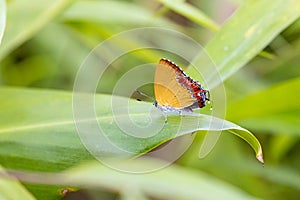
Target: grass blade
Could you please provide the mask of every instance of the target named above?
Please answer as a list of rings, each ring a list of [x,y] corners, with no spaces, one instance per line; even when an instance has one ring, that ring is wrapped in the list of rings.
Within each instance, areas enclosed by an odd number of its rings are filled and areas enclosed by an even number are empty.
[[[5,28],[6,22],[6,4],[4,0],[0,0],[0,45],[2,40],[2,39]]]
[[[46,25],[63,11],[73,0],[65,0],[47,1],[43,1],[42,5],[39,1],[35,1],[22,0],[18,1],[13,1],[9,2],[8,6],[7,27],[5,31],[2,45],[0,49],[0,61],[12,51],[26,41],[32,37]]]
[[[211,61],[203,61],[203,56],[199,55],[199,58],[195,60],[196,66],[201,66],[202,71],[211,87],[215,87],[225,80],[246,64],[250,60],[260,52],[283,30],[300,16],[300,1],[296,0],[291,0],[285,1],[277,0],[273,0],[271,4],[269,0],[263,0],[259,1],[249,1],[240,7],[232,17],[224,24],[220,30],[208,44],[205,48],[207,52],[219,71],[219,74],[213,73],[211,71]],[[218,75],[221,79],[217,78]]]
[[[186,17],[192,21],[213,31],[218,31],[219,29],[219,25],[210,18],[204,13],[200,10],[187,3],[183,1],[165,0],[157,0],[165,6],[181,15]]]

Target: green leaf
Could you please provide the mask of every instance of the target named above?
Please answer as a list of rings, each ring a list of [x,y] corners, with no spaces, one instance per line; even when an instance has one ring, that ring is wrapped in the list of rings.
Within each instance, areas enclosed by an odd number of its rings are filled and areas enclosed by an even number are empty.
[[[215,31],[219,30],[219,25],[210,18],[204,13],[200,10],[193,6],[183,1],[165,0],[156,0],[161,3],[165,6],[181,15],[186,17],[192,21],[209,29],[213,31]]]
[[[63,170],[84,161],[93,159],[93,157],[87,152],[78,135],[73,117],[72,102],[72,93],[47,90],[39,90],[4,87],[0,90],[0,164],[7,168],[51,172],[55,172]],[[128,102],[128,98],[116,97],[112,98],[110,95],[95,95],[95,110],[97,114],[97,119],[102,130],[105,130],[105,136],[110,139],[113,145],[109,145],[103,141],[96,138],[97,132],[88,132],[89,139],[93,142],[94,146],[90,151],[104,157],[123,156],[132,156],[136,157],[146,153],[163,143],[177,137],[201,130],[230,130],[247,141],[254,148],[258,159],[261,159],[261,147],[259,143],[251,133],[240,127],[227,121],[206,115],[192,114],[180,116],[168,115],[168,121],[165,125],[165,119],[153,105],[145,102],[130,101],[130,115],[124,115],[127,111],[115,105],[115,110],[122,111],[112,116],[112,102],[116,100],[120,102]],[[142,137],[141,132],[137,132],[139,137],[132,136],[119,127],[115,120],[127,125],[129,116],[138,128],[141,126],[145,128],[146,122],[149,120],[148,111],[152,109],[160,114],[152,117],[154,126],[163,127],[158,134],[148,137]],[[94,119],[87,118],[85,120],[76,122],[80,124],[93,125]],[[32,192],[38,195],[40,190],[47,190],[33,188]],[[136,134],[135,129],[129,126],[131,133]],[[54,193],[49,186],[49,193]],[[147,130],[154,131],[146,127]],[[81,135],[81,140],[85,137]]]
[[[199,66],[199,70],[204,78],[201,82],[209,86],[210,89],[216,86],[233,74],[258,53],[281,31],[295,20],[299,16],[299,12],[293,10],[299,10],[299,1],[290,1],[286,2],[278,1],[274,2],[269,6],[269,1],[249,1],[242,6],[222,27],[212,40],[205,47],[206,53],[200,53],[198,58],[193,62],[194,66]],[[205,155],[212,149],[207,148],[207,141],[211,141],[208,143],[216,143],[219,137],[219,134],[208,134],[205,138],[201,149],[210,149],[201,153]],[[248,123],[241,123],[246,126],[254,129],[251,130],[257,130],[258,124],[264,125],[269,124],[269,127],[276,129],[273,122],[269,120],[268,122],[257,119],[250,127]],[[237,113],[246,113],[240,111],[246,108],[250,108],[249,104],[238,109],[233,106],[234,109],[228,111],[229,115]],[[194,68],[190,67],[188,73],[195,77],[199,77],[195,71]],[[275,123],[282,128],[287,127],[279,125],[282,123]],[[206,52],[211,57],[207,60]]]
[[[27,191],[23,185],[19,183],[19,181],[15,178],[5,173],[1,166],[0,169],[0,199],[15,199],[30,200],[34,200],[35,198]]]
[[[288,80],[256,93],[248,96],[238,101],[231,104],[228,111],[228,117],[235,120],[240,119],[244,119],[256,117],[260,117],[273,114],[283,114],[287,112],[297,111],[300,110],[300,104],[298,100],[300,96],[299,92],[295,92],[300,88],[300,77]],[[234,112],[236,110],[243,111],[241,112]]]
[[[151,158],[142,157],[134,160],[118,161],[116,164],[122,169],[127,171],[120,171],[113,169],[94,161],[85,163],[60,173],[48,173],[24,172],[10,171],[17,177],[24,182],[32,184],[44,184],[65,185],[74,186],[82,188],[104,188],[109,191],[118,192],[123,198],[134,199],[139,199],[146,196],[157,197],[165,199],[196,199],[200,196],[206,199],[254,199],[254,197],[231,185],[217,179],[198,170],[196,171],[178,166],[174,164],[162,169],[161,167],[167,165],[164,161]],[[135,173],[137,169],[140,172],[150,172],[151,169],[151,173]],[[214,191],[218,188],[217,192]]]
[[[299,129],[298,125],[300,122],[300,104],[298,100],[300,96],[299,92],[295,92],[300,88],[300,78],[296,78],[294,79],[288,80],[270,87],[266,89],[253,94],[246,97],[238,101],[232,103],[228,108],[228,112],[227,117],[234,121],[238,121],[248,127],[250,127],[255,130],[266,131],[270,131],[274,133],[281,133],[283,132],[287,134],[299,136]]]
[[[289,136],[285,134],[280,134],[282,135],[275,136],[271,138],[270,143],[270,157],[274,163],[279,163],[281,159],[282,159],[289,153],[290,149],[296,145],[298,141],[298,140],[293,137]]]
[[[155,197],[165,199],[199,199],[199,197],[206,199],[255,199],[255,198],[236,188],[212,177],[200,171],[186,170],[184,168],[174,165],[168,167],[151,173],[139,174],[133,174],[121,172],[114,170],[95,162],[90,162],[66,172],[63,176],[66,182],[81,185],[87,187],[99,187],[106,188],[112,191],[120,191],[120,193],[127,192],[132,195],[141,192],[152,197]],[[162,164],[157,161],[144,158],[128,162],[119,163],[122,168],[129,169],[135,168],[137,166],[147,168],[159,168]]]
[[[212,68],[214,68],[210,61],[204,61],[201,53],[194,63],[197,66],[201,66],[201,72],[209,83],[208,83],[212,88],[218,85],[232,75],[242,67],[261,51],[265,47],[283,30],[300,16],[300,0],[291,0],[285,1],[279,0],[275,0],[271,2],[268,0],[261,0],[259,1],[248,1],[239,8],[232,17],[227,20],[220,30],[206,46],[205,49],[218,70],[218,73],[212,73]]]
[[[1,60],[12,51],[26,41],[32,37],[52,20],[60,14],[73,0],[48,0],[41,3],[37,0],[32,1],[26,0],[20,0],[16,1],[9,1],[8,6],[7,26],[5,31],[2,45],[0,49],[0,60]]]
[[[49,172],[57,172],[79,164],[81,162],[94,158],[87,152],[78,135],[73,117],[72,102],[72,93],[47,90],[39,90],[4,87],[0,89],[0,164],[7,168],[11,168],[21,170],[29,170]],[[240,127],[231,123],[210,116],[204,115],[168,116],[168,122],[165,126],[165,116],[157,115],[153,120],[154,125],[164,127],[159,133],[151,137],[144,137],[140,138],[131,136],[127,134],[116,124],[113,117],[119,121],[127,124],[129,116],[134,121],[137,126],[145,127],[145,122],[149,121],[148,112],[152,108],[158,112],[158,110],[151,104],[144,102],[130,101],[131,109],[130,115],[124,115],[126,110],[114,105],[116,109],[123,111],[112,116],[112,97],[108,95],[99,95],[95,95],[95,108],[97,115],[97,120],[113,145],[109,146],[105,142],[94,137],[93,132],[88,132],[90,140],[94,142],[95,148],[89,149],[105,157],[123,156],[125,151],[125,156],[138,156],[146,153],[163,143],[176,137],[189,134],[194,131],[201,130],[215,129],[230,130],[236,129],[247,135]],[[51,187],[46,188],[30,187],[30,190],[37,196],[41,195],[41,191],[48,194],[57,195],[59,188],[55,193]],[[94,120],[90,119],[79,122],[79,124],[93,125]],[[126,98],[118,97],[114,97],[114,100],[118,100],[124,102],[129,100]],[[260,148],[254,150],[258,153],[262,150]],[[250,138],[255,137],[249,133]],[[224,123],[224,127],[219,125]],[[59,184],[58,180],[55,184]],[[85,108],[83,105],[83,112]]]
[[[150,10],[143,7],[138,4],[134,4],[130,2],[122,1],[115,1],[109,0],[111,1],[79,1],[73,4],[63,15],[63,19],[67,21],[84,21],[95,22],[111,26],[111,24],[118,24],[118,26],[123,25],[133,25],[137,26],[148,24],[152,24],[164,26],[168,26],[172,24],[163,19],[154,19],[154,15]],[[107,29],[107,27],[102,27],[103,29]],[[101,15],[98,14],[101,13]]]
[[[5,167],[23,169],[28,169],[42,171],[59,171],[68,167],[75,165],[79,162],[92,158],[90,154],[86,151],[82,143],[76,130],[72,107],[72,93],[46,90],[35,90],[12,88],[0,88],[0,106],[1,110],[0,117],[0,156],[1,164]],[[246,140],[254,149],[258,158],[262,157],[260,144],[252,134],[244,129],[230,122],[207,115],[202,115],[194,113],[181,116],[175,115],[168,116],[168,121],[165,125],[165,119],[158,110],[151,104],[144,102],[130,101],[130,115],[124,115],[129,111],[121,105],[110,105],[116,100],[120,102],[128,102],[128,98],[116,97],[112,98],[110,95],[95,95],[95,110],[97,114],[97,120],[105,135],[114,144],[109,146],[106,142],[93,137],[99,133],[94,131],[89,132],[89,138],[98,149],[92,149],[92,151],[96,150],[102,156],[122,155],[137,156],[145,153],[165,142],[177,137],[201,130],[230,130],[240,137]],[[77,122],[77,127],[82,124],[91,127],[95,121],[89,118],[84,118]],[[127,133],[120,124],[126,125],[131,134],[137,134],[136,137]],[[151,127],[147,127],[147,121],[152,120]],[[154,114],[149,118],[149,110],[153,110]],[[145,136],[141,130],[150,130]],[[128,119],[132,120],[135,124],[128,124]],[[152,128],[160,128],[157,133]],[[118,112],[113,114],[112,112],[117,110]],[[85,136],[80,135],[82,140]],[[142,127],[140,130],[135,127]],[[148,136],[149,133],[154,135]]]
[[[2,39],[5,28],[6,22],[6,4],[4,0],[0,0],[0,45],[2,40]]]

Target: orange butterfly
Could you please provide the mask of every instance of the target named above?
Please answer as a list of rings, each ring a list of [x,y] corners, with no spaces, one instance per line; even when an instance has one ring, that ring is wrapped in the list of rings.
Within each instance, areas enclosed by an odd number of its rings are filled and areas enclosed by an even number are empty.
[[[163,58],[159,62],[156,69],[154,80],[154,86],[155,100],[154,105],[161,110],[165,112],[172,111],[179,111],[177,112],[186,111],[190,111],[204,107],[206,105],[206,101],[210,102],[209,95],[209,91],[202,88],[202,86],[184,73],[181,68],[174,63],[169,60]]]

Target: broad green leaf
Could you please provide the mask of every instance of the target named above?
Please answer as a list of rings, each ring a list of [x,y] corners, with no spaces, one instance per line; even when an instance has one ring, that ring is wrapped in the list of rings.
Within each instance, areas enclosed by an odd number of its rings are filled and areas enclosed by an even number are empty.
[[[70,94],[61,92],[50,92],[47,90],[33,90],[6,88],[2,88],[0,94],[1,110],[2,108],[0,125],[1,129],[0,134],[1,145],[0,150],[1,164],[5,167],[21,169],[30,169],[42,171],[56,171],[64,169],[76,163],[85,158],[90,159],[89,155],[81,144],[76,132],[73,122],[72,115],[72,100]]]
[[[25,188],[22,184],[21,185],[17,179],[12,176],[9,175],[5,173],[4,168],[3,170],[0,166],[0,199],[16,199],[29,200],[33,200],[35,199]]]
[[[6,21],[6,4],[4,0],[0,0],[0,46],[1,44],[1,43],[3,35],[5,29]]]
[[[72,107],[72,93],[47,90],[39,90],[4,87],[0,89],[0,164],[7,168],[11,168],[21,170],[29,170],[51,172],[57,172],[78,164],[83,161],[94,159],[91,155],[85,148],[81,142],[75,126]],[[209,116],[196,114],[188,116],[168,116],[168,122],[165,126],[164,117],[160,115],[153,120],[156,125],[165,127],[158,134],[148,138],[142,138],[134,137],[124,133],[114,121],[112,113],[111,95],[95,95],[96,101],[95,107],[97,115],[97,119],[102,129],[106,131],[106,135],[117,148],[112,148],[103,141],[95,139],[91,133],[90,140],[94,141],[95,148],[100,156],[123,156],[125,151],[126,156],[138,156],[146,153],[163,143],[176,137],[188,134],[195,131],[213,129],[231,130],[242,136],[244,134],[248,135],[248,142],[252,143],[258,147],[255,151],[258,156],[261,152],[261,148],[259,144],[255,144],[254,136],[250,133],[245,132],[242,128],[229,122]],[[149,120],[148,113],[149,109],[153,108],[153,105],[145,102],[130,101],[133,105],[130,117],[139,126],[145,127],[145,123]],[[35,195],[39,195],[42,191],[48,194],[57,195],[52,188],[29,187]],[[113,116],[126,124],[129,118],[123,112]],[[92,124],[93,120],[87,118],[83,123],[88,125]],[[128,101],[128,99],[119,97],[115,97],[117,100]],[[61,190],[57,189],[55,191],[58,192]],[[198,124],[194,122],[201,122]]]
[[[118,171],[103,165],[98,162],[87,162],[63,172],[57,173],[48,173],[26,172],[10,171],[17,177],[24,182],[35,184],[44,184],[65,185],[74,186],[82,188],[104,188],[109,191],[118,192],[123,198],[134,199],[144,198],[145,196],[158,197],[165,199],[196,199],[200,196],[206,199],[255,199],[254,197],[233,186],[228,184],[200,171],[188,170],[187,169],[176,165],[172,165],[162,169],[161,166],[165,166],[165,161],[147,158],[144,157],[136,160],[118,161],[118,166],[126,171]],[[134,172],[135,169],[154,169],[155,171],[140,174],[136,173],[128,173],[128,171]]]
[[[41,171],[59,171],[74,165],[83,160],[91,159],[91,156],[85,149],[79,138],[73,117],[72,102],[72,93],[46,90],[35,90],[12,88],[1,88],[0,93],[0,104],[1,108],[0,119],[0,159],[3,166],[8,168],[29,169]],[[113,115],[112,112],[112,99],[110,95],[95,95],[95,110],[97,114],[97,120],[105,135],[114,145],[110,145],[101,140],[97,140],[93,137],[98,133],[89,132],[89,138],[93,142],[98,153],[104,156],[121,155],[125,152],[127,156],[137,156],[146,153],[161,144],[176,137],[177,137],[201,130],[228,130],[232,132],[245,140],[253,147],[259,160],[262,155],[260,144],[252,134],[244,129],[230,122],[207,115],[193,114],[187,114],[183,116],[168,116],[168,121],[165,125],[165,119],[157,109],[151,104],[144,102],[130,101],[130,115],[125,115],[127,110],[114,105],[114,109],[119,111]],[[160,114],[154,115],[151,124],[154,128],[162,128],[158,133],[152,136],[145,135],[141,132],[136,132],[136,127],[143,127],[149,122],[149,108]],[[94,120],[89,118],[78,122],[77,123],[89,126],[93,124]],[[131,134],[137,134],[136,137],[125,133],[120,124],[126,125]],[[131,127],[128,123],[129,116],[134,123],[135,127]],[[114,97],[119,101],[128,101],[128,98]],[[155,132],[151,128],[149,133]],[[143,129],[148,131],[149,127]]]
[[[102,187],[114,191],[118,191],[122,194],[125,185],[126,186],[126,190],[129,194],[133,195],[140,192],[150,196],[165,199],[199,199],[199,197],[206,199],[255,199],[255,198],[236,188],[199,171],[187,170],[181,167],[174,165],[168,167],[151,173],[141,174],[133,174],[121,172],[114,170],[95,162],[90,162],[66,172],[63,176],[66,182],[69,182],[78,185],[93,187]],[[121,163],[122,168],[133,168],[137,166],[147,168],[150,166],[153,168],[161,166],[160,162],[154,160],[144,159]]]
[[[275,0],[271,2],[268,0],[262,0],[258,1],[246,1],[222,27],[219,32],[217,32],[213,39],[209,41],[205,48],[206,51],[220,73],[211,73],[211,61],[204,61],[201,55],[196,59],[194,64],[201,67],[203,73],[210,86],[214,87],[228,78],[247,63],[265,47],[283,30],[300,16],[300,0],[291,0],[285,1],[279,0]]]
[[[181,15],[186,17],[192,21],[201,25],[213,31],[215,31],[219,30],[219,25],[211,19],[204,13],[200,10],[190,4],[187,3],[183,1],[173,0],[156,0],[161,3],[165,6]]]
[[[26,0],[20,0],[16,1],[9,1],[7,7],[7,26],[4,35],[3,42],[0,49],[0,60],[1,60],[12,51],[26,41],[32,37],[52,20],[60,14],[73,0],[49,0],[41,2],[37,0],[32,1]]]

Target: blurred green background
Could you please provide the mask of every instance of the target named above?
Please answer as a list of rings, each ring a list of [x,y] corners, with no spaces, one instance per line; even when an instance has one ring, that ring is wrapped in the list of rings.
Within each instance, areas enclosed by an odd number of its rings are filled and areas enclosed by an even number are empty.
[[[300,195],[300,72],[300,22],[299,18],[300,8],[299,1],[271,1],[264,0],[259,3],[254,0],[215,0],[211,1],[197,0],[180,1],[154,0],[140,1],[134,0],[116,1],[97,1],[47,0],[42,2],[35,0],[7,0],[7,20],[0,51],[0,85],[26,88],[55,89],[71,92],[77,71],[89,52],[101,42],[117,33],[135,28],[152,26],[169,28],[186,34],[207,48],[217,66],[225,60],[219,55],[224,43],[232,44],[232,54],[238,55],[230,61],[233,63],[221,69],[226,91],[226,119],[235,123],[251,131],[260,141],[264,150],[265,166],[263,167],[256,161],[251,148],[245,142],[233,135],[223,132],[217,144],[210,154],[202,160],[198,158],[199,146],[201,142],[201,135],[197,136],[195,141],[186,153],[174,164],[176,176],[185,176],[185,173],[203,174],[222,183],[217,186],[211,183],[212,192],[223,190],[229,185],[242,192],[245,197],[267,199],[299,199]],[[110,94],[116,81],[133,66],[143,63],[156,62],[161,58],[146,51],[132,53],[109,69],[98,92]],[[136,195],[136,191],[124,193],[121,188],[117,190],[100,186],[101,189],[87,190],[65,196],[66,199],[86,198],[97,199],[172,199],[158,189]],[[0,166],[16,169],[38,169],[33,162],[11,164],[9,160],[14,152],[4,150],[9,148],[9,141],[4,148],[2,143]],[[245,39],[245,45],[238,49],[234,45],[234,39],[240,39],[240,35],[252,19],[264,19],[255,25],[249,41]],[[36,185],[31,183],[24,186],[38,199],[52,199],[61,198],[54,186],[53,193],[37,189]],[[176,181],[168,183],[174,194],[178,193],[178,199],[182,199],[182,191],[177,189]],[[57,167],[57,171],[76,165],[76,157],[70,157],[69,165]],[[157,183],[169,178],[162,175],[146,186],[150,188]],[[235,16],[240,8],[248,11],[245,16],[241,13]],[[5,127],[6,120],[0,119],[0,127]],[[191,189],[198,190],[195,184],[191,181]],[[5,7],[1,2],[0,12],[4,13]],[[0,184],[2,192],[9,189]],[[271,23],[269,31],[262,29]],[[127,48],[123,44],[119,43],[119,48]],[[2,116],[14,116],[7,113],[2,113]],[[147,92],[152,95],[151,85]],[[8,138],[0,137],[3,142]],[[157,55],[166,57],[163,53]],[[207,199],[203,196],[198,199]]]

